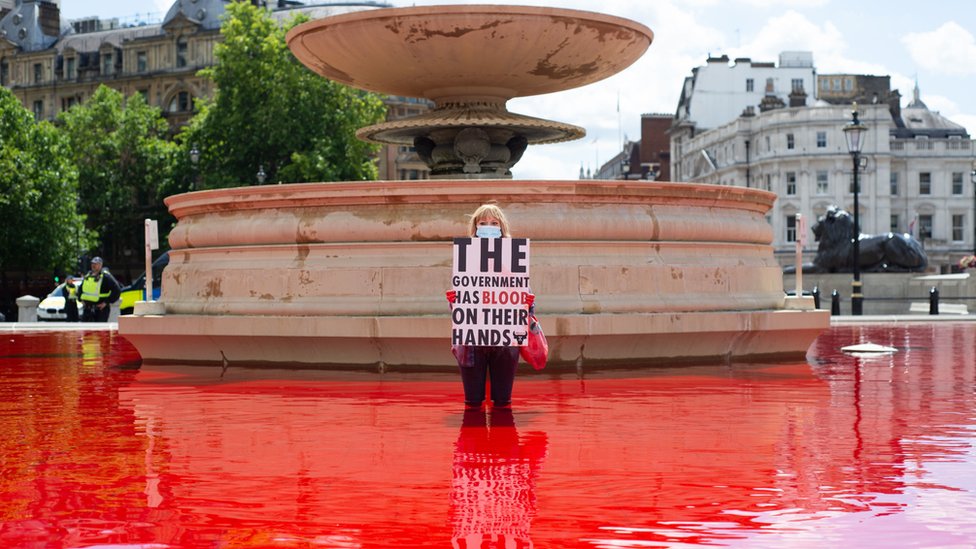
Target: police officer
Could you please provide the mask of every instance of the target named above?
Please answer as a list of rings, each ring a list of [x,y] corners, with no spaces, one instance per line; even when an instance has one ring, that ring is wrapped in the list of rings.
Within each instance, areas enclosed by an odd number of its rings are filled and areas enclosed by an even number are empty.
[[[62,291],[62,295],[65,299],[65,304],[64,308],[67,322],[79,322],[78,301],[78,289],[74,282],[75,278],[71,275],[67,275]]]
[[[103,262],[101,258],[96,256],[91,261],[91,269],[85,276],[82,281],[80,298],[84,305],[82,320],[86,322],[107,322],[111,311],[111,304],[118,300],[121,290],[118,283],[110,273],[102,268]]]

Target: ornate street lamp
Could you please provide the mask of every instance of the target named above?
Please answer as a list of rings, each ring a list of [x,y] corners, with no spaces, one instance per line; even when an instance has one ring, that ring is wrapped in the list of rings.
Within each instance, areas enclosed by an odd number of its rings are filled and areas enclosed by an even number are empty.
[[[263,165],[259,165],[259,167],[258,171],[256,175],[258,183],[261,185],[263,185],[265,181],[267,176],[264,170]]]
[[[852,247],[853,255],[853,276],[851,298],[852,315],[861,315],[863,302],[862,287],[860,277],[860,253],[859,238],[860,234],[859,217],[859,178],[860,156],[867,127],[861,123],[858,117],[857,105],[855,101],[852,110],[852,121],[843,128],[849,152],[853,161],[853,192],[854,196],[853,211]]]
[[[193,144],[189,152],[189,156],[193,169],[193,179],[191,182],[191,190],[196,190],[198,183],[197,181],[199,177],[198,166],[200,158],[200,152],[196,144]]]

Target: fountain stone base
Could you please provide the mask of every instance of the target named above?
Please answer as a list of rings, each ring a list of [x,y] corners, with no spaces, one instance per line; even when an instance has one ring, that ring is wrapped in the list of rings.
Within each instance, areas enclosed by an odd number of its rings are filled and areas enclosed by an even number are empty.
[[[444,292],[450,285],[453,237],[466,233],[466,216],[482,203],[495,201],[507,212],[516,236],[531,238],[532,290],[537,296],[537,312],[549,340],[552,366],[617,365],[800,358],[829,321],[828,311],[786,310],[780,267],[773,256],[771,228],[764,218],[776,196],[767,192],[746,188],[657,182],[586,181],[435,181],[330,183],[224,189],[176,195],[166,201],[179,223],[170,235],[170,262],[162,278],[163,314],[121,317],[118,327],[148,362],[298,365],[313,368],[442,369],[455,367],[449,346],[450,322]]]

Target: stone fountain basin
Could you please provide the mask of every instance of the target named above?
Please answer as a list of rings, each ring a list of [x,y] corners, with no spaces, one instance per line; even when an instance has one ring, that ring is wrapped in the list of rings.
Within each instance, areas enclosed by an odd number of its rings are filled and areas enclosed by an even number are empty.
[[[305,367],[369,367],[415,369],[454,367],[449,348],[450,322],[444,292],[450,286],[452,238],[466,233],[466,216],[483,202],[496,201],[507,212],[516,235],[532,239],[532,287],[537,296],[537,311],[550,342],[553,367],[586,364],[644,364],[792,356],[800,359],[817,334],[830,324],[826,311],[785,311],[781,271],[770,246],[772,231],[764,217],[776,196],[769,192],[736,187],[648,182],[596,181],[436,181],[297,184],[202,191],[167,198],[167,204],[179,223],[170,235],[170,262],[162,278],[164,314],[120,318],[120,330],[149,362],[248,363],[296,364]]]
[[[543,7],[480,5],[447,6],[381,9],[334,16],[298,25],[287,34],[288,45],[301,62],[327,78],[361,89],[393,95],[430,98],[440,104],[454,100],[502,100],[571,89],[607,78],[631,65],[648,49],[654,33],[644,25],[622,18],[585,11]]]

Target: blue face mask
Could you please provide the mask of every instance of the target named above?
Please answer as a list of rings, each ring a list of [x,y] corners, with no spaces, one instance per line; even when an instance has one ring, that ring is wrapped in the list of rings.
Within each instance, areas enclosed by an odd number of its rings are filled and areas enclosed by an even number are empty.
[[[480,238],[502,238],[502,232],[499,226],[482,225],[477,227],[476,236]]]

